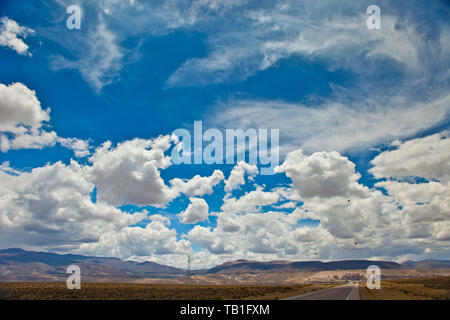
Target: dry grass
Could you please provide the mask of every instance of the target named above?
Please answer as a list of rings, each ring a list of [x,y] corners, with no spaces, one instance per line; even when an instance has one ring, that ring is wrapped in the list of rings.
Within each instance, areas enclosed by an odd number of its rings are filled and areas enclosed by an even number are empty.
[[[68,290],[65,283],[28,283],[0,283],[0,299],[53,300],[107,300],[111,299],[126,300],[216,300],[224,299],[239,300],[264,299],[273,300],[304,293],[327,288],[333,286],[332,284],[288,285],[182,285],[140,284],[89,283],[82,283],[81,290]]]
[[[422,278],[390,280],[382,281],[380,290],[369,290],[365,287],[365,283],[361,283],[361,291],[363,298],[371,300],[450,300],[450,276],[443,276],[441,277]]]

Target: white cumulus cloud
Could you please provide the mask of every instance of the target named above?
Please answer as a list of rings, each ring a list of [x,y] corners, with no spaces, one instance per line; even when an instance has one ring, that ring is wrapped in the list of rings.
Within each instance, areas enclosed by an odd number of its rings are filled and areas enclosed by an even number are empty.
[[[173,199],[178,196],[178,192],[169,188],[160,176],[159,170],[167,168],[171,163],[170,158],[164,154],[171,145],[170,136],[162,136],[152,140],[136,139],[123,142],[114,147],[110,142],[106,142],[101,145],[89,159],[92,164],[87,170],[89,178],[98,188],[98,198],[103,201],[119,206],[125,204],[150,205],[162,207]]]
[[[201,177],[200,175],[196,175],[191,179],[187,179],[173,178],[170,182],[172,189],[191,197],[194,196],[201,196],[213,193],[213,188],[221,182],[224,178],[222,171],[218,170],[214,170],[213,174],[208,177]]]
[[[309,198],[318,197],[322,199],[337,196],[350,197],[364,193],[365,188],[358,183],[360,176],[355,170],[355,165],[345,157],[336,152],[317,152],[309,156],[305,155],[301,149],[288,154],[284,163],[280,166],[276,168],[276,172],[284,172],[293,182],[295,189],[302,198]]]
[[[72,160],[71,165],[65,165],[59,162],[44,167],[36,168],[29,172],[19,172],[3,166],[0,172],[0,235],[1,243],[5,246],[51,247],[63,250],[77,249],[82,244],[98,241],[101,235],[107,232],[116,232],[145,218],[145,212],[129,214],[102,202],[92,203],[91,196],[94,185],[85,179],[82,166]]]
[[[50,117],[50,108],[43,109],[35,91],[30,89],[20,82],[16,82],[9,85],[0,84],[0,151],[5,152],[11,149],[40,149],[53,146],[58,142],[64,147],[74,150],[76,157],[83,157],[89,155],[89,142],[81,139],[73,138],[66,138],[58,137],[56,132],[46,130]]]
[[[422,138],[413,139],[400,144],[397,149],[382,153],[370,162],[375,166],[369,170],[376,178],[393,177],[399,178],[412,177],[422,177],[428,179],[436,179],[445,182],[450,181],[450,142],[449,131],[438,133]]]
[[[204,221],[208,219],[209,211],[209,207],[207,203],[204,199],[198,198],[190,198],[190,203],[185,211],[181,212],[179,215],[181,222],[188,224],[193,224]]]
[[[17,22],[7,17],[2,17],[0,20],[0,46],[5,46],[15,50],[18,54],[31,56],[31,53],[28,51],[29,47],[24,41],[27,36],[34,33],[34,30],[30,28],[24,26],[20,26]]]
[[[253,165],[247,163],[243,161],[239,161],[233,168],[228,178],[225,182],[225,191],[230,192],[234,190],[239,188],[240,186],[245,184],[245,175],[247,174],[249,177],[249,179],[253,179],[257,175],[259,171],[257,166],[253,164]]]

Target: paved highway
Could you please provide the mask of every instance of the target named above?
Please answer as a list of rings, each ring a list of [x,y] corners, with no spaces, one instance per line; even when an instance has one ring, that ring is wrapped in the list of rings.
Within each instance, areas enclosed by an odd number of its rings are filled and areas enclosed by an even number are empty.
[[[345,285],[331,288],[312,292],[304,294],[290,297],[283,300],[360,300],[359,288],[359,284],[347,284]]]

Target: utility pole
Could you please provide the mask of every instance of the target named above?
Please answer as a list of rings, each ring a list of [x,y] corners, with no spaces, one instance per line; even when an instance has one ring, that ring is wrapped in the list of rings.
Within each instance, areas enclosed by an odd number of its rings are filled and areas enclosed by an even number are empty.
[[[188,253],[187,257],[187,261],[188,263],[186,271],[186,282],[189,286],[191,284],[190,281],[191,265],[191,257]]]

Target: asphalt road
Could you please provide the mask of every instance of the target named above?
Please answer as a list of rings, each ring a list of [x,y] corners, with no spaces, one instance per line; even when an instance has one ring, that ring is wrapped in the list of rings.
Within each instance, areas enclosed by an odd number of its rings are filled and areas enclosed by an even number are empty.
[[[360,300],[359,288],[359,284],[347,284],[345,285],[331,288],[312,292],[304,294],[290,297],[283,300]]]

